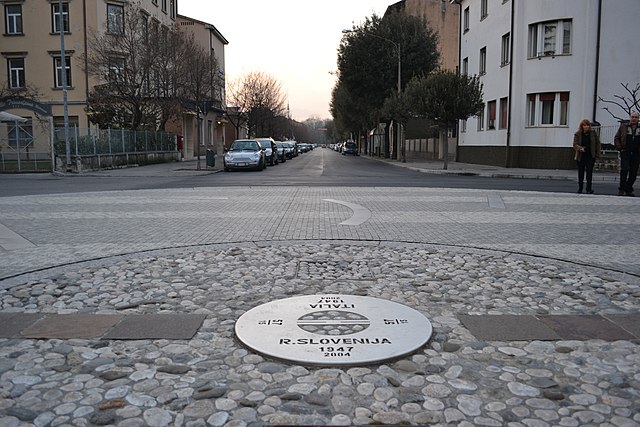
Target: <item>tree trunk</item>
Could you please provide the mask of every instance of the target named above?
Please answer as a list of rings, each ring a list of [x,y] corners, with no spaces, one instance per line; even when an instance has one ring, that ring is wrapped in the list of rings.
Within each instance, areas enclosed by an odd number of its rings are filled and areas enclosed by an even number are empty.
[[[447,129],[440,129],[441,138],[443,142],[443,161],[444,159],[443,169],[446,170],[448,169],[448,136]]]

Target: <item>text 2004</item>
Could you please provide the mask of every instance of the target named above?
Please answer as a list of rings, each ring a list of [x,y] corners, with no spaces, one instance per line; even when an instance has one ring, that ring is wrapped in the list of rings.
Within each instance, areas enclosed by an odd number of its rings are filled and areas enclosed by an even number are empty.
[[[353,349],[353,347],[334,347],[330,346],[328,347],[320,347],[320,351],[323,353],[324,357],[348,357]]]

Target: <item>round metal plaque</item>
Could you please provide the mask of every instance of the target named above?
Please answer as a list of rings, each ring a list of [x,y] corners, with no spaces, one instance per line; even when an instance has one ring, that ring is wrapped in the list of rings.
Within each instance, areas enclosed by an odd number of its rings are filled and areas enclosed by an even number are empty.
[[[323,365],[351,365],[375,363],[402,356],[415,351],[429,341],[433,331],[430,321],[418,311],[398,303],[370,297],[346,295],[312,295],[295,297],[274,301],[256,307],[243,314],[237,321],[235,327],[236,336],[244,345],[261,354],[272,357],[306,364]]]

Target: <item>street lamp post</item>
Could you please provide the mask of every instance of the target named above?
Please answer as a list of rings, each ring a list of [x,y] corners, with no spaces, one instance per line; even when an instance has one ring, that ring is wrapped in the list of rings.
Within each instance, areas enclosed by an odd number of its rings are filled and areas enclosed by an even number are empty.
[[[65,152],[66,172],[71,172],[71,166],[69,125],[68,106],[68,93],[67,95],[68,87],[67,73],[66,66],[66,58],[64,30],[63,1],[59,0],[58,5],[59,10],[58,21],[58,29],[60,33],[60,38],[61,56],[60,61],[63,98],[63,112],[64,124],[65,146]],[[53,151],[51,156],[54,156]]]
[[[396,50],[397,56],[397,90],[399,96],[402,92],[401,85],[401,47],[400,43],[390,39],[371,33],[367,33],[368,35],[388,42],[392,44]],[[401,149],[401,160],[403,163],[406,162],[405,155],[405,147],[404,142],[402,139],[402,134],[403,128],[402,124],[398,121],[398,143],[402,144]],[[354,30],[345,29],[341,31],[344,34],[352,33]]]
[[[65,155],[66,171],[71,173],[71,148],[69,142],[69,109],[67,99],[67,63],[66,52],[64,48],[64,15],[62,11],[62,0],[58,0],[58,31],[60,31],[60,77],[62,80],[62,100],[64,123],[64,137]],[[51,156],[55,155],[52,151]]]

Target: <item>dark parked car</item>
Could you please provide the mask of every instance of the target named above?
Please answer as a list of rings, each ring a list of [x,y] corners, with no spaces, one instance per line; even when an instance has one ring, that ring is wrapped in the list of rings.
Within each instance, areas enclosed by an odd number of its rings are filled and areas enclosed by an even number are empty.
[[[342,155],[346,155],[348,154],[357,156],[358,154],[358,148],[356,143],[351,141],[347,141],[342,148]]]
[[[265,155],[267,163],[271,166],[277,165],[279,161],[277,151],[277,147],[275,141],[271,138],[257,138],[257,140],[265,151]]]
[[[257,140],[248,139],[246,140],[237,140],[232,143],[229,149],[224,155],[223,160],[224,170],[229,171],[237,169],[245,169],[262,170],[266,168],[266,160],[264,151]]]
[[[287,154],[288,147],[285,142],[280,141],[276,141],[276,143],[275,143],[277,147],[278,158],[280,162],[284,163],[288,157]]]
[[[297,148],[295,141],[284,141],[282,142],[285,147],[285,153],[287,158],[290,159],[297,156],[298,155]]]

